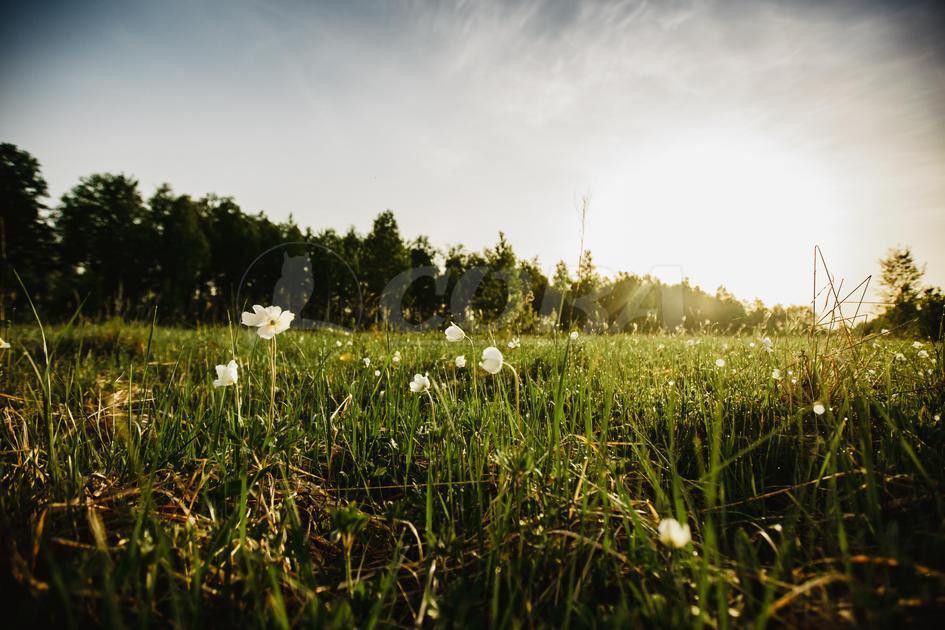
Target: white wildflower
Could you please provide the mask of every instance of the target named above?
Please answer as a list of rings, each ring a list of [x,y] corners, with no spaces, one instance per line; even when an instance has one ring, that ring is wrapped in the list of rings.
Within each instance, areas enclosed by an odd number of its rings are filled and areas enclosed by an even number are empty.
[[[212,383],[214,387],[224,387],[236,384],[238,379],[238,366],[235,360],[231,360],[227,365],[215,365],[217,377]]]
[[[496,374],[503,368],[503,356],[500,350],[494,346],[490,346],[483,350],[482,355],[482,360],[480,363],[480,367],[492,375]]]
[[[466,336],[465,332],[458,326],[454,323],[451,322],[450,326],[445,330],[445,335],[448,342],[457,342],[463,340]]]
[[[412,393],[426,393],[430,388],[430,381],[428,376],[416,373],[409,385],[409,388]]]
[[[661,519],[658,528],[660,542],[667,546],[675,548],[683,548],[691,542],[691,533],[688,524],[681,524],[673,518]]]

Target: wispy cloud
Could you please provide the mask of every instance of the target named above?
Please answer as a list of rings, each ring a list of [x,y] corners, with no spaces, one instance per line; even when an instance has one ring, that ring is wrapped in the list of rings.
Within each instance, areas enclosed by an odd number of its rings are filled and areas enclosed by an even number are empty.
[[[944,11],[934,3],[706,2],[531,2],[510,3],[192,3],[148,8],[112,3],[38,9],[23,5],[5,21],[0,72],[0,134],[39,155],[55,192],[92,170],[125,169],[150,186],[166,179],[185,191],[233,193],[243,204],[317,226],[367,223],[379,208],[394,207],[408,233],[427,232],[437,241],[484,245],[502,228],[525,254],[538,254],[548,263],[575,254],[573,198],[589,189],[594,195],[589,244],[606,266],[646,271],[647,266],[674,258],[705,284],[727,282],[742,292],[781,301],[803,299],[808,249],[815,239],[843,257],[851,274],[868,274],[884,248],[898,241],[912,243],[938,283],[945,282],[945,258],[938,235],[945,233],[945,49],[941,39]],[[710,185],[717,210],[668,193],[655,201],[654,164],[677,162],[680,189],[698,187],[700,168],[735,187],[731,169],[753,167],[771,191],[722,191]],[[758,207],[758,220],[771,222],[779,199],[812,199],[795,212],[798,226],[778,242],[752,245],[745,207]],[[780,261],[781,275],[746,272],[740,261],[752,256]],[[766,169],[791,168],[804,182],[770,176]],[[711,231],[690,237],[677,232],[687,223]],[[676,198],[675,217],[652,210]],[[730,197],[745,206],[728,210]]]

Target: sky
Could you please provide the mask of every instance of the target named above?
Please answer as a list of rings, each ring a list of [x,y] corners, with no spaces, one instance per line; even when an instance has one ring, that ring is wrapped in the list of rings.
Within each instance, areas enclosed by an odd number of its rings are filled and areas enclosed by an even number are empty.
[[[575,266],[581,243],[580,200],[589,199],[583,240],[602,272],[651,273],[669,279],[683,275],[711,292],[721,284],[741,299],[759,298],[770,304],[810,302],[814,245],[820,245],[833,273],[851,286],[878,270],[878,259],[892,246],[907,245],[925,266],[927,283],[945,286],[945,7],[934,2],[540,2],[372,3],[246,2],[89,2],[5,3],[0,10],[0,141],[15,143],[39,159],[54,202],[83,176],[98,172],[123,172],[137,177],[146,196],[164,181],[180,193],[232,195],[244,210],[283,220],[291,214],[302,227],[368,230],[379,211],[393,209],[406,238],[426,234],[437,247],[462,243],[474,251],[493,244],[502,230],[521,257],[537,256],[549,272],[559,258]]]

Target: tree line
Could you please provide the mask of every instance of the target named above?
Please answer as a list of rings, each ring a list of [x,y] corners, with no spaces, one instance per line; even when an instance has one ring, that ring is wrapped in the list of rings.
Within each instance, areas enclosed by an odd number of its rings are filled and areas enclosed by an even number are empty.
[[[879,279],[884,306],[883,312],[876,318],[860,324],[857,328],[862,334],[891,333],[901,336],[919,336],[942,340],[945,329],[945,295],[940,288],[923,284],[924,268],[919,266],[908,247],[892,247],[880,262],[881,275]]]
[[[623,272],[610,279],[597,273],[590,251],[584,252],[574,274],[562,260],[549,279],[537,259],[521,259],[501,232],[495,245],[475,253],[460,246],[437,250],[426,236],[405,239],[391,210],[380,211],[369,232],[304,229],[293,221],[273,222],[262,213],[246,213],[232,198],[210,194],[198,197],[178,193],[165,183],[146,199],[133,176],[105,173],[84,177],[53,205],[47,205],[48,190],[37,159],[13,144],[0,144],[0,254],[3,266],[0,282],[0,319],[23,321],[32,317],[27,295],[45,320],[118,317],[184,325],[227,322],[250,303],[272,303],[274,287],[285,287],[288,268],[296,261],[305,261],[288,292],[299,291],[300,319],[364,327],[420,327],[450,319],[508,327],[524,332],[555,326],[616,330],[654,331],[658,329],[778,332],[810,325],[809,307],[767,307],[760,302],[745,304],[721,287],[712,295],[686,282],[668,285],[652,277]],[[902,300],[919,299],[910,292]]]

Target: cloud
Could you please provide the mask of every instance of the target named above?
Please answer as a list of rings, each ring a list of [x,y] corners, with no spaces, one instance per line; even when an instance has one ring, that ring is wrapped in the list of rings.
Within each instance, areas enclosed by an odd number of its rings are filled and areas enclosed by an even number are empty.
[[[765,150],[758,163],[799,165],[811,184],[798,199],[816,189],[832,199],[822,213],[845,248],[872,252],[855,267],[864,272],[891,238],[916,243],[916,253],[945,280],[945,258],[923,227],[945,215],[945,104],[943,11],[934,3],[707,2],[524,2],[507,3],[183,3],[158,7],[96,2],[77,9],[17,7],[0,46],[7,60],[0,72],[0,134],[37,153],[57,194],[92,170],[126,170],[150,185],[167,180],[186,192],[232,194],[251,211],[259,208],[315,226],[367,225],[378,209],[393,207],[408,233],[428,232],[434,241],[484,246],[502,228],[523,254],[540,255],[546,264],[576,257],[574,200],[589,189],[595,196],[591,215],[594,258],[613,268],[644,271],[655,255],[644,247],[610,238],[648,209],[630,206],[637,178],[671,150],[711,162],[713,146],[728,152],[718,163],[746,164],[746,152]],[[693,268],[721,250],[737,248],[744,235],[718,232],[706,246],[691,242]],[[739,272],[733,257],[718,266],[719,282]],[[792,185],[789,179],[760,174],[772,187]],[[678,158],[680,171],[700,169],[698,160]],[[743,215],[734,210],[719,221],[727,226]],[[894,210],[902,227],[886,226]],[[477,217],[458,226],[453,216]],[[797,234],[804,251],[811,236]],[[698,207],[689,222],[699,223]]]

